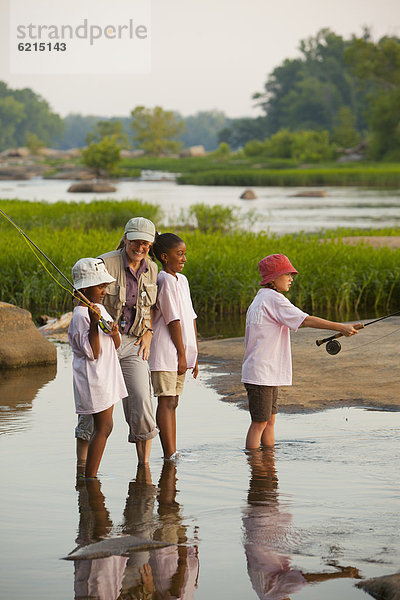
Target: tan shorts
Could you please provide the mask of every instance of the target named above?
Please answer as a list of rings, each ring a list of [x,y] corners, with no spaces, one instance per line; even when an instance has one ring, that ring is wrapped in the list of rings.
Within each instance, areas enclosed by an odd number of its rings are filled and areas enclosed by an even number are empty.
[[[170,371],[151,371],[151,378],[155,397],[164,396],[180,396],[183,390],[186,373],[180,375],[176,372]]]

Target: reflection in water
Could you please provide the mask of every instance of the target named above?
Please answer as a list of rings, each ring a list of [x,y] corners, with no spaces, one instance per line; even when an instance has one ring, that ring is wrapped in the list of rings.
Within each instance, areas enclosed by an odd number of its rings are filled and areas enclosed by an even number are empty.
[[[121,597],[125,600],[131,599],[168,600],[180,599],[188,600],[194,597],[194,591],[197,586],[199,567],[197,546],[188,544],[187,527],[183,522],[180,505],[176,500],[176,465],[171,461],[165,461],[160,476],[157,495],[158,507],[158,518],[152,518],[150,514],[150,505],[156,493],[151,485],[149,473],[142,475],[139,481],[131,482],[125,510],[124,532],[133,535],[143,535],[158,541],[169,542],[171,546],[143,553],[132,552],[125,573]],[[137,493],[140,486],[141,492]],[[139,498],[143,495],[143,501]]]
[[[28,367],[16,369],[0,370],[0,434],[11,433],[23,430],[27,428],[29,424],[27,416],[27,411],[32,409],[32,403],[38,392],[43,386],[55,378],[57,373],[57,365],[52,365]]]
[[[248,503],[243,513],[244,543],[248,572],[253,588],[261,600],[283,600],[309,583],[314,583],[344,577],[359,578],[358,569],[351,567],[342,567],[331,562],[329,566],[335,566],[338,570],[332,573],[304,573],[290,567],[290,559],[285,550],[287,546],[291,531],[291,515],[281,510],[279,505],[278,482],[274,457],[274,449],[265,448],[258,450],[248,451],[247,455],[251,473],[248,495]]]
[[[74,560],[74,584],[75,600],[93,599],[100,600],[116,600],[119,596],[124,571],[128,558],[123,556],[112,556],[107,558]],[[98,541],[106,537],[112,529],[112,523],[105,505],[105,498],[101,491],[100,481],[95,479],[78,482],[78,504],[80,516],[77,543],[79,548]]]
[[[165,461],[161,474],[158,488],[152,484],[151,473],[148,465],[139,465],[135,480],[130,482],[126,502],[122,527],[123,533],[150,540],[169,542],[171,546],[152,550],[130,552],[129,557],[115,556],[98,559],[75,560],[75,600],[94,599],[103,600],[188,600],[193,598],[197,583],[199,567],[197,546],[189,544],[187,528],[183,521],[180,504],[176,500],[176,465],[170,461]],[[95,479],[80,482],[77,488],[80,519],[77,541],[79,548],[106,538],[114,526],[106,507],[99,480]],[[155,510],[156,499],[158,503],[156,515]]]

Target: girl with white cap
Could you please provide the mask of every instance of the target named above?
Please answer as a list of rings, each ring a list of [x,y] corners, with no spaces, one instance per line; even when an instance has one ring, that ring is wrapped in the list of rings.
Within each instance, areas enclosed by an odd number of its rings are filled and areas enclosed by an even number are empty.
[[[262,259],[258,265],[262,279],[260,283],[261,288],[248,309],[246,317],[245,352],[242,369],[242,380],[247,391],[251,421],[246,440],[246,449],[254,449],[263,446],[273,446],[275,441],[274,425],[277,408],[278,385],[292,385],[292,366],[289,330],[296,331],[301,326],[338,331],[346,337],[358,333],[356,326],[329,321],[321,318],[309,315],[292,304],[283,294],[289,291],[294,275],[298,273],[284,254],[273,254]]]
[[[78,476],[83,475],[82,471],[85,465],[85,476],[92,478],[96,476],[108,437],[113,429],[112,413],[114,404],[126,396],[127,392],[116,352],[121,340],[118,328],[104,307],[103,302],[109,284],[116,280],[110,275],[101,259],[83,258],[78,261],[72,269],[73,282],[76,289],[82,292],[89,302],[83,300],[74,309],[68,332],[68,336],[73,352],[73,383],[76,412],[80,415],[93,415],[94,429],[88,446],[86,464],[78,465]],[[98,326],[101,317],[110,323],[111,330],[108,334]]]
[[[154,415],[149,367],[148,362],[150,346],[153,334],[152,325],[152,307],[156,304],[158,267],[148,254],[155,237],[155,225],[145,217],[133,217],[126,223],[124,235],[118,248],[119,249],[100,255],[113,279],[104,298],[104,306],[113,319],[118,325],[121,336],[121,344],[118,350],[118,356],[128,393],[123,400],[125,418],[129,428],[128,441],[135,444],[139,463],[144,464],[149,463],[152,439],[159,434]],[[92,433],[92,419],[81,415],[75,431],[77,439],[77,459],[84,458],[85,449]]]

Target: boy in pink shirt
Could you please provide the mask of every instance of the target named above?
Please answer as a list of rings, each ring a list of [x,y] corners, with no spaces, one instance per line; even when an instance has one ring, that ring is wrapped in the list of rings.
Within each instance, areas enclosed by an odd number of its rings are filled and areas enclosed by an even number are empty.
[[[245,352],[242,369],[242,380],[247,391],[251,421],[246,440],[246,449],[254,449],[263,446],[273,446],[275,442],[274,426],[277,409],[278,385],[292,385],[292,366],[290,340],[290,330],[295,331],[301,326],[338,331],[346,337],[359,333],[353,325],[334,322],[307,314],[292,304],[282,293],[289,291],[294,275],[298,273],[284,254],[274,254],[266,257],[259,262],[258,266],[262,279],[260,283],[261,288],[248,309],[246,317]]]

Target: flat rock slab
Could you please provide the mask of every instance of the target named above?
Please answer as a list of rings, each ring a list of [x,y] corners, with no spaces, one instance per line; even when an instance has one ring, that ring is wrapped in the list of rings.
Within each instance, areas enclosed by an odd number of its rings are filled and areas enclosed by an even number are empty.
[[[108,538],[81,548],[62,558],[65,560],[82,560],[104,558],[115,555],[124,555],[133,551],[142,551],[162,548],[173,544],[169,543],[145,539],[134,536],[119,536],[121,537]]]
[[[374,578],[357,583],[355,586],[362,589],[378,600],[400,600],[400,573],[396,573],[396,574]]]
[[[57,351],[55,345],[50,342],[40,334],[32,320],[30,312],[8,303],[0,302],[0,369],[15,368],[36,365],[55,364],[57,361]]]

